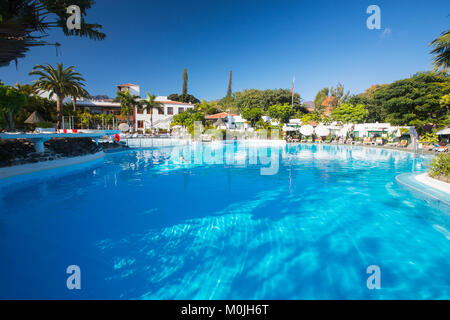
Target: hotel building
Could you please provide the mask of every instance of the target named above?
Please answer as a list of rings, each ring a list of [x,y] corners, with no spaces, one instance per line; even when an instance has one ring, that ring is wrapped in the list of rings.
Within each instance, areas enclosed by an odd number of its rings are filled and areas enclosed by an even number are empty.
[[[154,100],[162,105],[160,110],[154,108],[152,114],[149,110],[142,108],[135,108],[136,120],[135,127],[137,131],[145,132],[152,128],[169,130],[174,115],[181,113],[189,109],[193,109],[196,105],[192,104],[168,100],[166,96],[159,96]]]

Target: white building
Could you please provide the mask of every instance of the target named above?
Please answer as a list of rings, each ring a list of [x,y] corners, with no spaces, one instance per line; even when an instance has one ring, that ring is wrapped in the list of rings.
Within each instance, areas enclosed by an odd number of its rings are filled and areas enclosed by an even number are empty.
[[[224,112],[216,114],[207,116],[206,115],[205,119],[215,126],[217,126],[217,121],[221,120],[220,122],[219,129],[241,130],[245,130],[249,128],[249,126],[245,119],[243,119],[240,115]]]
[[[140,86],[134,84],[128,83],[127,84],[117,85],[117,88],[119,92],[125,92],[128,90],[131,96],[139,96],[140,98]]]
[[[239,116],[233,116],[232,123],[233,125],[234,123],[234,129],[239,130],[247,130],[250,126],[244,118],[243,119],[241,115],[237,115]]]
[[[376,135],[386,138],[394,133],[398,130],[398,126],[393,126],[392,127],[390,123],[366,123],[362,124],[355,124],[353,130],[355,137],[373,137]]]
[[[170,129],[170,125],[173,120],[173,116],[183,112],[189,109],[193,109],[196,105],[192,104],[168,100],[166,96],[158,96],[154,101],[160,103],[162,108],[159,111],[157,108],[153,108],[153,114],[146,109],[142,108],[136,108],[135,114],[136,114],[135,120],[135,124],[137,131],[145,132],[150,129],[154,128],[159,129],[163,129],[167,130]]]

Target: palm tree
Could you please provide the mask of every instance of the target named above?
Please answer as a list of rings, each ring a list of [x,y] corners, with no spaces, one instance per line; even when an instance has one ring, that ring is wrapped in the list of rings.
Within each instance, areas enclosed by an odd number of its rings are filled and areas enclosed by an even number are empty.
[[[88,11],[94,4],[95,0],[73,0],[69,1],[51,0],[16,0],[14,1],[0,1],[0,41],[1,45],[0,56],[0,67],[7,66],[12,61],[17,62],[17,58],[23,58],[30,49],[37,46],[55,45],[57,47],[61,45],[58,43],[49,43],[43,39],[49,35],[51,29],[61,29],[66,36],[72,36],[87,37],[94,40],[101,40],[105,39],[106,35],[100,31],[102,25],[87,23],[85,19]],[[67,11],[68,4],[80,6],[81,22],[81,29],[69,30],[66,23],[68,18]]]
[[[450,66],[450,30],[445,31],[447,32],[442,33],[439,37],[432,41],[429,45],[433,47],[433,49],[430,53],[434,55],[433,62],[434,66],[435,66],[434,70],[436,71],[442,68],[443,72],[447,72]]]
[[[84,82],[85,80],[80,73],[75,72],[73,65],[65,69],[64,68],[63,64],[57,64],[56,69],[49,64],[45,65],[36,65],[29,75],[37,75],[41,77],[33,83],[33,88],[39,93],[49,93],[49,99],[56,95],[57,111],[57,127],[61,129],[63,101],[66,96],[72,95],[76,92],[86,92],[84,88]]]
[[[201,100],[203,101],[201,103],[197,103],[195,107],[196,110],[205,114],[206,115],[210,115],[222,112],[223,111],[221,106],[219,105],[214,101],[213,101],[209,103],[205,100]]]
[[[137,106],[141,103],[137,100],[141,98],[140,97],[136,95],[131,95],[129,91],[130,90],[127,90],[123,92],[119,91],[117,93],[117,97],[113,100],[116,102],[120,102],[121,106],[121,114],[127,116],[127,124],[130,125],[130,113],[132,113],[135,106]]]
[[[148,100],[142,100],[140,103],[140,105],[144,107],[147,111],[147,114],[151,114],[150,115],[151,128],[153,129],[153,110],[156,109],[159,111],[161,111],[163,110],[163,106],[161,103],[154,101],[156,100],[156,96],[154,95],[152,95],[147,92],[147,96]]]
[[[75,115],[77,110],[76,106],[76,103],[78,98],[89,98],[90,96],[88,92],[83,88],[78,86],[75,86],[70,94],[71,98],[72,96],[73,111]]]
[[[16,89],[20,92],[27,95],[28,97],[33,95],[35,94],[34,90],[32,86],[28,84],[24,84],[16,83],[15,86]]]

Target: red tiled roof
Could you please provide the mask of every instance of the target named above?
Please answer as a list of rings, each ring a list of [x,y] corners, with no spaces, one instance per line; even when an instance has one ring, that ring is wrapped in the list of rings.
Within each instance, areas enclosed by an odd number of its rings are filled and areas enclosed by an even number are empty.
[[[156,100],[154,101],[157,102],[161,104],[166,104],[183,105],[191,105],[192,107],[192,104],[182,102],[174,101],[166,100],[162,101]]]
[[[223,112],[221,113],[220,113],[212,115],[206,116],[205,119],[210,120],[215,119],[224,118],[228,116],[239,116],[236,114],[229,113]]]

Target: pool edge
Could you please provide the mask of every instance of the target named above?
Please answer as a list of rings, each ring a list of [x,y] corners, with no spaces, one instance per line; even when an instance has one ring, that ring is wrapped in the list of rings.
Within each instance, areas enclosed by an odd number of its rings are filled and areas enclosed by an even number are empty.
[[[0,168],[0,181],[17,176],[19,176],[37,172],[49,170],[88,162],[100,159],[105,157],[106,153],[102,151],[93,154],[87,155],[55,160],[36,163],[27,164],[15,166],[10,167]]]
[[[403,173],[396,176],[395,179],[398,183],[408,188],[409,189],[431,198],[449,206],[450,206],[450,194],[448,194],[443,191],[428,184],[426,184],[416,179],[418,176],[422,176],[425,174],[423,173]]]

